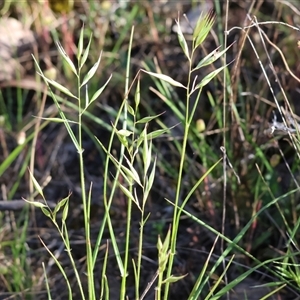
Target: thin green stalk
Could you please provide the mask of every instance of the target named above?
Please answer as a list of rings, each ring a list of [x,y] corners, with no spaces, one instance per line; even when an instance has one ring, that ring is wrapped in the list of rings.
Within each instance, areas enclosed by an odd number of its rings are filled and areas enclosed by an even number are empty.
[[[144,225],[144,209],[142,209],[141,216],[140,228],[139,239],[138,249],[137,262],[136,266],[137,266],[136,280],[135,285],[135,297],[137,300],[140,298],[139,293],[139,287],[141,271],[142,252],[143,247],[143,243]]]
[[[114,192],[117,186],[120,173],[120,168],[118,168],[116,172],[115,179],[113,182],[109,198],[107,197],[108,193],[107,189],[109,176],[104,176],[103,199],[104,207],[106,212],[103,219],[97,238],[93,254],[93,258],[92,263],[94,267],[95,265],[99,248],[103,235],[106,224],[107,223],[108,228],[110,235],[112,244],[116,257],[117,262],[121,273],[122,278],[122,282],[125,286],[123,286],[123,292],[121,287],[120,296],[120,300],[123,295],[124,300],[125,294],[126,281],[123,283],[124,278],[126,279],[126,275],[124,265],[120,257],[120,253],[118,247],[115,236],[114,231],[109,212],[114,196]],[[115,122],[113,128],[117,128],[116,127],[119,121],[125,105],[127,100],[127,95],[129,83],[129,74],[127,77],[125,91],[126,89],[125,97],[124,101],[123,101],[116,117]],[[115,135],[115,129],[113,129],[111,135],[107,149],[107,153],[111,153],[114,139]],[[118,161],[119,165],[121,165],[123,161],[124,156],[125,148],[123,144],[121,144],[120,153],[120,157]],[[107,154],[104,170],[104,174],[109,174],[109,166],[110,158]],[[134,28],[132,28],[130,43],[129,49],[131,49]],[[130,50],[128,56],[128,65],[130,61]],[[126,125],[126,118],[122,128]],[[129,70],[129,65],[126,69]]]
[[[133,264],[135,276],[135,298],[136,300],[140,299],[139,291],[140,283],[141,266],[142,254],[143,238],[144,218],[144,205],[145,201],[144,194],[145,182],[145,178],[144,176],[143,185],[143,195],[141,212],[140,221],[140,227],[138,247],[137,256],[137,263],[135,264],[136,263]],[[136,114],[133,116],[134,120],[134,124],[136,124]],[[134,142],[135,135],[133,133],[132,138],[132,142]]]
[[[103,235],[106,224],[107,223],[108,228],[110,235],[112,244],[116,257],[119,268],[120,269],[122,278],[125,276],[126,278],[126,273],[125,273],[122,260],[120,259],[120,255],[113,228],[109,212],[114,197],[114,193],[118,183],[118,179],[120,174],[120,169],[118,168],[116,172],[115,178],[113,182],[112,187],[109,198],[107,197],[108,193],[107,189],[109,176],[104,176],[103,191],[103,201],[105,210],[105,214],[98,234],[93,255],[92,263],[94,267],[95,265],[99,248]],[[129,83],[129,74],[126,78],[125,98],[123,101],[117,114],[107,149],[107,153],[111,153],[116,130],[115,129],[120,119],[125,105],[127,100],[127,95]],[[109,170],[110,156],[107,154],[106,158],[104,170],[104,174],[109,174]],[[123,144],[121,144],[120,153],[120,157],[118,161],[119,165],[121,165],[123,161],[124,154],[125,148]],[[132,29],[129,50],[132,46],[133,32],[133,27]],[[129,69],[130,55],[127,64],[127,70]],[[126,118],[122,126],[127,128],[126,122]]]
[[[179,203],[182,181],[186,153],[186,149],[188,140],[188,136],[190,125],[192,119],[189,115],[189,106],[190,88],[192,69],[193,53],[192,51],[191,59],[189,62],[189,68],[187,85],[186,94],[186,106],[184,130],[184,135],[182,145],[182,149],[178,174],[178,175],[175,200],[174,205],[173,220],[172,224],[171,243],[171,252],[169,257],[169,261],[167,271],[166,278],[170,278],[173,266],[174,258],[176,251],[177,240],[179,220],[180,216],[180,211],[178,212],[179,207]],[[167,280],[165,287],[164,299],[167,300],[168,298],[170,284]]]
[[[129,198],[128,201],[126,227],[126,237],[124,255],[124,273],[122,279],[121,287],[120,300],[121,300],[125,299],[126,293],[126,284],[128,265],[129,252],[130,244],[130,238],[131,222],[132,206],[132,202]],[[132,187],[130,187],[130,192],[132,192]]]
[[[140,299],[139,290],[140,284],[139,286],[140,281],[141,269],[142,253],[143,245],[144,223],[144,205],[145,201],[144,194],[143,192],[143,197],[142,204],[140,220],[140,229],[139,236],[137,261],[136,265],[135,288],[135,298],[136,300]],[[145,181],[144,179],[143,185],[145,188]]]
[[[109,176],[104,176],[103,189],[103,201],[105,212],[101,226],[99,231],[94,249],[93,256],[93,266],[95,266],[96,261],[100,245],[103,235],[106,224],[107,223],[108,228],[111,239],[111,241],[116,257],[118,265],[122,276],[123,272],[123,263],[120,258],[120,255],[114,232],[114,231],[109,212],[114,197],[114,193],[118,182],[117,179],[120,173],[120,169],[117,169],[116,175],[111,188],[110,196],[108,199],[108,193],[107,189]],[[108,153],[111,153],[111,151],[115,135],[115,129],[113,129],[110,137],[109,143],[107,149],[107,153]],[[120,107],[120,109],[116,117],[115,123],[113,128],[117,125],[120,119],[123,108],[125,104],[125,101],[123,101]],[[104,174],[109,174],[109,166],[110,158],[108,154],[106,154],[106,158],[104,170]],[[120,154],[120,158],[118,162],[121,164],[123,160],[124,150],[121,145]]]
[[[121,287],[120,300],[121,300],[125,299],[126,289],[126,283],[127,275],[128,263],[130,244],[130,238],[131,222],[132,206],[132,202],[129,198],[128,201],[127,214],[126,235],[125,247],[124,264],[124,273],[122,279]],[[129,87],[130,69],[130,63],[131,53],[133,38],[134,31],[134,27],[133,25],[131,32],[131,33],[128,50],[127,61],[126,71],[125,92],[125,102],[127,102],[128,96]],[[127,128],[127,113],[128,115],[126,104],[124,107],[124,116],[123,129],[126,130]],[[132,194],[133,190],[133,186],[129,186],[129,190]],[[125,150],[123,145],[123,151]]]
[[[43,212],[50,218],[53,224],[56,228],[58,232],[61,237],[66,249],[65,250],[70,260],[75,276],[79,289],[81,295],[81,299],[85,300],[86,299],[84,293],[82,285],[82,282],[78,272],[77,267],[73,258],[69,239],[68,234],[68,230],[64,219],[62,222],[62,226],[60,227],[56,220],[56,215],[57,211],[61,208],[61,206],[55,207],[57,208],[53,212],[44,206]],[[60,269],[61,273],[65,279],[69,292],[69,299],[71,299],[72,295],[72,290],[67,276],[65,272],[63,267],[54,254],[48,248],[44,243],[42,239],[40,239],[42,243],[54,260],[58,268]],[[63,204],[66,205],[70,205],[67,203]],[[36,203],[33,201],[29,203]]]
[[[145,220],[144,218],[145,214],[144,215],[146,201],[147,201],[145,193],[143,195],[141,214],[140,229],[139,238],[138,253],[137,258],[137,262],[136,267],[137,265],[136,281],[135,285],[136,293],[135,297],[137,300],[140,299],[139,291],[140,285],[141,270],[142,264],[141,265],[142,259],[143,241],[144,229],[144,225],[147,219],[147,216]],[[144,188],[144,190],[147,185],[146,181],[146,177],[143,183]]]
[[[68,238],[68,232],[66,226],[67,225],[62,225],[65,226],[64,232],[65,230],[66,234],[67,235],[65,235],[56,222],[57,221],[53,222],[55,225],[62,238],[63,242],[67,249],[66,250],[67,253],[71,262],[72,267],[74,271],[75,275],[81,295],[82,299],[84,300],[86,299],[84,293],[82,285],[82,282],[78,272],[77,267],[75,263],[74,259],[72,255],[72,251],[70,247],[70,244]],[[90,298],[88,299],[92,299],[94,298]]]
[[[156,300],[160,300],[161,298],[161,289],[163,282],[163,273],[159,272],[158,276],[158,280],[157,287],[155,293],[155,298]],[[167,292],[167,290],[164,291]]]
[[[51,256],[53,260],[56,264],[62,275],[65,280],[66,284],[66,287],[65,287],[68,291],[68,300],[72,300],[72,289],[69,281],[65,271],[63,267],[59,262],[53,252],[51,251],[50,250],[41,238],[39,238],[41,242],[41,243],[50,255]],[[52,299],[51,297],[50,299]],[[50,295],[50,292],[49,293]]]
[[[143,167],[144,165],[143,171],[144,175],[143,176],[143,189],[142,204],[140,208],[139,206],[141,212],[140,221],[139,241],[138,246],[137,263],[133,262],[134,271],[135,279],[135,296],[136,300],[140,300],[140,282],[142,262],[143,239],[144,231],[144,225],[148,217],[144,218],[145,207],[147,200],[152,184],[152,177],[153,179],[152,173],[155,169],[155,166],[148,178],[149,161],[152,157],[152,145],[151,141],[149,146],[148,144],[147,135],[147,124],[142,133],[144,138],[142,155]],[[138,109],[140,101],[140,82],[138,79],[135,95],[135,113],[133,117],[134,119],[134,124],[138,124],[136,119],[138,114]],[[135,135],[133,132],[132,137],[132,145],[135,145]],[[132,151],[132,153],[138,153],[138,151],[141,147],[137,145],[136,151]],[[135,157],[135,154],[132,155]],[[135,200],[139,201],[138,199]]]
[[[82,109],[80,85],[80,68],[78,71],[78,106],[79,110],[78,119],[78,142],[80,151],[79,154],[80,177],[81,187],[81,194],[83,206],[84,217],[84,221],[86,244],[87,265],[88,289],[89,300],[94,300],[95,298],[94,278],[93,271],[93,257],[91,244],[90,233],[90,204],[88,200],[87,202],[85,183],[85,175],[83,155],[82,140],[82,112],[81,114]]]

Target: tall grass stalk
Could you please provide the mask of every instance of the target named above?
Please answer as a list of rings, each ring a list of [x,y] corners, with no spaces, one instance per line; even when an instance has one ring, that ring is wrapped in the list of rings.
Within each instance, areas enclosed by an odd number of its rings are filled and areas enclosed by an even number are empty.
[[[39,73],[49,88],[53,99],[59,112],[61,120],[52,118],[51,121],[63,121],[65,126],[74,145],[77,150],[79,158],[79,167],[82,205],[83,207],[86,250],[86,258],[87,268],[86,273],[88,285],[88,298],[92,300],[96,298],[95,293],[94,274],[94,261],[90,233],[90,218],[91,196],[91,187],[88,194],[86,190],[84,164],[82,140],[82,117],[84,112],[92,102],[96,100],[103,90],[101,88],[90,98],[85,92],[85,99],[82,98],[82,89],[85,88],[89,81],[95,74],[100,63],[101,55],[98,60],[84,76],[82,74],[82,68],[85,64],[89,53],[91,38],[86,50],[83,49],[83,28],[79,40],[77,57],[78,61],[78,67],[77,69],[60,44],[57,41],[57,47],[66,64],[73,73],[77,81],[77,96],[56,81],[47,78],[39,67],[37,61],[35,60]],[[82,299],[86,299],[83,289],[82,282],[75,264],[71,250],[66,220],[68,214],[69,196],[59,202],[53,211],[45,204],[38,203],[30,201],[35,206],[41,207],[46,216],[50,218],[56,227],[62,238],[64,243],[74,271],[81,294]],[[71,125],[74,122],[70,122],[66,117],[52,88],[55,88],[67,96],[77,100],[78,112],[78,118],[75,123],[77,124],[77,138]],[[56,214],[61,208],[63,211],[62,226],[60,227],[56,219]],[[36,188],[44,199],[42,190],[32,174],[32,180]],[[58,265],[60,266],[59,262],[55,260]]]
[[[193,72],[206,65],[213,63],[219,56],[219,54],[216,56],[208,55],[194,67],[194,60],[195,52],[205,39],[213,25],[215,16],[211,13],[201,14],[193,33],[192,49],[190,50],[184,37],[181,31],[179,21],[177,22],[178,26],[178,37],[180,45],[188,61],[188,69],[189,67],[187,85],[184,86],[172,80],[168,80],[169,83],[176,86],[180,86],[186,89],[186,102],[184,124],[184,133],[180,156],[180,161],[178,173],[176,192],[174,203],[174,207],[172,227],[170,243],[170,253],[168,261],[168,265],[166,274],[164,299],[167,300],[169,296],[170,283],[174,281],[174,277],[171,275],[173,267],[174,257],[176,253],[178,228],[179,228],[180,217],[182,212],[182,208],[180,200],[183,183],[183,174],[186,157],[186,151],[190,129],[194,114],[199,102],[200,97],[203,87],[219,73],[225,66],[212,72],[203,78],[199,84],[196,80],[197,76],[192,83]],[[190,107],[190,98],[193,93],[197,93],[196,100],[192,107]],[[161,76],[161,80],[166,77]]]
[[[93,254],[93,265],[95,266],[97,256],[99,247],[102,240],[103,235],[106,224],[108,227],[112,244],[115,254],[118,266],[121,274],[122,280],[120,295],[124,297],[126,292],[126,283],[128,260],[128,253],[125,253],[124,263],[121,258],[119,247],[117,244],[110,216],[110,209],[115,193],[118,184],[118,180],[121,171],[120,167],[122,164],[124,158],[125,146],[121,143],[120,154],[118,161],[117,171],[115,175],[110,193],[108,192],[109,180],[109,176],[104,176],[104,180],[103,201],[105,209],[105,213],[97,238]],[[109,166],[112,159],[110,155],[112,151],[112,147],[115,136],[117,131],[116,128],[119,122],[121,117],[124,117],[123,130],[126,130],[127,126],[127,111],[126,104],[128,95],[129,85],[129,77],[130,73],[129,71],[131,50],[134,30],[134,27],[132,27],[131,35],[130,39],[126,72],[126,78],[124,98],[116,116],[114,123],[112,125],[112,131],[110,127],[109,129],[111,132],[110,140],[106,149],[100,140],[97,139],[98,142],[107,155],[106,156],[104,171],[104,174],[109,174]],[[129,239],[126,243],[127,247],[129,247]],[[128,223],[127,226],[131,226]]]
[[[220,68],[215,70],[207,75],[198,84],[196,75],[193,81],[193,72],[203,67],[211,64],[225,53],[229,47],[221,51],[216,50],[210,53],[199,62],[197,64],[194,60],[195,52],[205,39],[213,25],[215,16],[210,12],[205,14],[201,14],[193,33],[193,38],[191,50],[190,50],[180,27],[179,20],[177,23],[178,27],[177,32],[180,45],[187,59],[189,70],[187,84],[186,86],[165,75],[160,72],[155,73],[148,71],[144,71],[154,77],[162,81],[161,85],[158,84],[166,95],[168,94],[166,83],[173,86],[182,88],[186,90],[186,94],[185,111],[183,119],[183,125],[184,129],[182,145],[178,145],[180,153],[180,159],[179,168],[177,172],[177,180],[176,193],[174,201],[173,222],[172,221],[171,233],[169,232],[164,242],[158,242],[159,258],[159,269],[156,299],[160,299],[161,285],[165,284],[164,299],[167,300],[169,296],[170,283],[174,282],[182,278],[182,276],[173,276],[172,273],[174,258],[177,246],[177,236],[181,214],[185,205],[190,198],[193,192],[199,185],[205,177],[200,178],[182,202],[181,198],[183,183],[183,173],[185,168],[186,158],[186,152],[189,134],[191,130],[194,116],[200,97],[203,87],[207,84],[225,68],[227,67],[226,65]],[[195,103],[190,107],[190,100],[193,93],[197,93]],[[166,269],[166,273],[163,280],[162,275]],[[176,115],[182,114],[177,111]],[[213,167],[208,169],[211,171]],[[205,175],[209,173],[208,171]]]
[[[126,234],[125,248],[124,259],[124,272],[122,278],[120,296],[120,300],[125,299],[126,293],[126,284],[128,265],[128,261],[130,245],[131,218],[132,212],[132,201],[129,199],[127,202],[127,211]],[[125,94],[124,103],[125,101],[124,110],[124,120],[122,128],[125,132],[127,129],[128,105],[127,100],[128,102],[129,83],[130,75],[130,61],[132,44],[134,31],[134,27],[132,27],[129,44],[127,59],[126,72],[125,90]],[[124,158],[125,147],[123,143],[121,146],[120,162],[120,166]],[[129,185],[129,190],[130,194],[133,194],[133,185]],[[116,179],[119,175],[117,172]],[[131,159],[131,165],[133,162]]]
[[[82,112],[83,102],[81,96],[82,81],[81,76],[81,70],[84,64],[82,62],[81,51],[82,51],[81,44],[84,42],[80,42],[77,56],[79,65],[78,74],[77,88],[78,102],[79,111],[78,118],[78,140],[80,152],[79,153],[79,159],[81,192],[83,208],[84,216],[84,224],[86,245],[87,265],[87,271],[88,291],[89,299],[93,300],[95,299],[94,276],[94,272],[92,254],[92,249],[90,233],[90,219],[91,197],[90,193],[88,198],[86,197],[85,176],[83,153],[84,150],[82,146]],[[99,65],[101,55],[99,58],[98,64],[94,65],[94,67]]]

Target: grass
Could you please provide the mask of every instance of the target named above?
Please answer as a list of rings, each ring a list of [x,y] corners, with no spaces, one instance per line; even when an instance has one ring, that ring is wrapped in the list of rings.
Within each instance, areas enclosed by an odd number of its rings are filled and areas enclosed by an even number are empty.
[[[18,212],[1,211],[1,256],[7,261],[1,270],[1,292],[4,296],[31,299],[66,299],[224,299],[228,292],[229,298],[252,299],[254,291],[259,299],[288,295],[295,298],[299,295],[298,239],[299,235],[298,175],[299,139],[297,122],[297,105],[292,99],[296,83],[287,81],[297,72],[291,68],[298,60],[296,28],[291,26],[288,14],[293,9],[292,4],[283,8],[276,2],[272,10],[277,19],[267,24],[259,22],[269,20],[263,13],[272,4],[254,5],[248,12],[259,17],[246,27],[234,27],[229,24],[230,12],[238,8],[228,0],[222,8],[219,1],[215,3],[216,14],[201,15],[192,36],[180,32],[180,20],[177,34],[164,32],[165,26],[158,22],[165,17],[154,12],[149,5],[129,3],[117,7],[114,16],[116,28],[110,28],[105,16],[113,7],[82,1],[74,7],[84,26],[70,15],[70,28],[75,38],[73,56],[66,55],[59,27],[49,27],[54,41],[45,51],[34,53],[35,71],[33,75],[41,87],[36,89],[28,107],[24,103],[27,93],[22,87],[23,78],[17,78],[19,85],[1,90],[0,105],[3,122],[0,126],[1,164],[0,173],[3,200],[18,200],[23,196],[31,205]],[[39,17],[32,27],[38,29],[43,19],[40,3],[20,7],[13,1],[2,9],[2,15],[27,16],[26,12],[35,11]],[[241,287],[243,282],[252,282],[257,288],[244,291]],[[149,51],[140,43],[152,48],[152,39],[163,47]],[[289,43],[285,48],[278,37],[282,34]],[[150,24],[151,34],[145,34],[143,24]],[[226,22],[225,30],[219,21],[223,14]],[[95,18],[104,18],[102,23],[94,23]],[[89,15],[84,14],[87,7],[91,9]],[[175,53],[175,61],[167,59]]]

